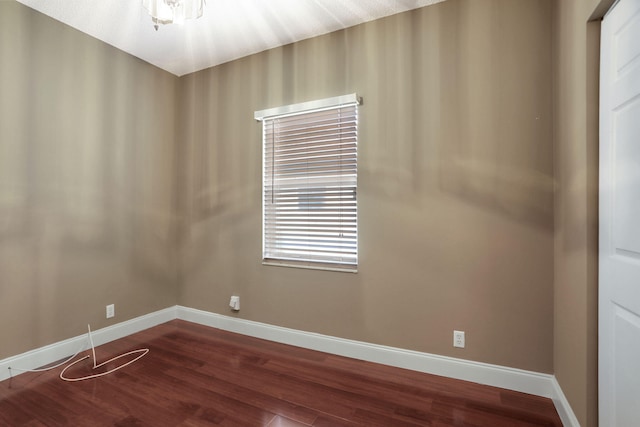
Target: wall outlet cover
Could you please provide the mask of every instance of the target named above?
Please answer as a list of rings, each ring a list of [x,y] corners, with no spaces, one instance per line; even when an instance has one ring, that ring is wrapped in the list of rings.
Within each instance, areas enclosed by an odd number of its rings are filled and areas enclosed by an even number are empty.
[[[106,318],[113,318],[115,315],[115,306],[114,304],[110,304],[106,306]]]
[[[458,331],[454,330],[453,335],[453,346],[459,348],[464,348],[465,346],[465,332],[463,331]]]

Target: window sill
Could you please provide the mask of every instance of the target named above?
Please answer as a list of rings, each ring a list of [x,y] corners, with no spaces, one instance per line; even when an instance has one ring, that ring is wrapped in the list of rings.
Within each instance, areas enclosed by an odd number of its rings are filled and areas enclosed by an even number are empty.
[[[303,262],[290,261],[268,260],[263,260],[262,264],[266,266],[274,266],[292,268],[296,268],[316,270],[337,272],[348,273],[357,273],[358,271],[357,266],[349,266],[347,265],[343,266],[332,264],[311,263]]]

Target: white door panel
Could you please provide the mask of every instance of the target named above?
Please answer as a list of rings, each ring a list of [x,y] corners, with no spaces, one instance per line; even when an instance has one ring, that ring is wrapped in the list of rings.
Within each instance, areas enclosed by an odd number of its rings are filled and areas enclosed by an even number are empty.
[[[640,415],[640,0],[621,0],[603,19],[601,45],[600,155],[599,325],[599,400],[600,426],[623,427],[639,425]]]
[[[615,418],[615,426],[633,426],[638,424],[638,396],[640,396],[640,382],[637,375],[630,375],[629,366],[636,366],[640,357],[640,317],[618,306],[614,306],[614,326],[611,331],[615,334],[613,361],[615,367],[614,378],[615,387],[614,389],[615,395],[613,399]]]
[[[640,229],[637,225],[640,215],[640,190],[637,186],[640,182],[640,145],[634,135],[640,135],[640,97],[636,97],[619,110],[613,113],[613,127],[616,131],[613,137],[613,147],[615,151],[615,162],[613,187],[615,195],[614,207],[612,220],[615,228],[614,244],[616,249],[634,253],[635,256],[640,256]]]
[[[640,19],[640,14],[633,10],[633,5],[618,7],[618,15],[625,15],[622,21],[618,23],[616,31],[614,35],[614,52],[616,53],[614,66],[616,74],[612,77],[618,78],[636,61],[640,58],[640,45],[638,41],[640,38],[640,26],[637,24]]]

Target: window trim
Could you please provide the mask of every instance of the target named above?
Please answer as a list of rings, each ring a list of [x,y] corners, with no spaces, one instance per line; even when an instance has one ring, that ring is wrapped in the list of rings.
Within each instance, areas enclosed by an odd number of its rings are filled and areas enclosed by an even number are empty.
[[[334,108],[349,104],[362,105],[362,98],[355,93],[351,94],[300,103],[277,107],[261,110],[254,112],[254,119],[257,121],[261,121],[276,116],[287,116],[295,114],[302,113],[312,110],[320,110],[324,108]]]
[[[327,109],[333,109],[353,105],[357,107],[362,104],[362,98],[355,93],[350,94],[306,102],[265,109],[254,112],[254,119],[261,122],[275,118],[283,118],[311,112],[318,112]],[[265,163],[264,152],[265,148],[264,131],[264,126],[263,124],[261,141],[263,150],[262,169],[262,199],[262,265],[319,270],[341,272],[358,273],[358,261],[354,264],[344,264],[328,262],[303,260],[297,261],[288,259],[268,258],[264,258],[265,252],[265,208],[264,194],[265,188],[264,173]]]

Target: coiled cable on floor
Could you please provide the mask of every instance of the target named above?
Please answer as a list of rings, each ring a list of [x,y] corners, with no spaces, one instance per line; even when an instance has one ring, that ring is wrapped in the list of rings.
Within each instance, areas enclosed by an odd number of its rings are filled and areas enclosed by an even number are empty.
[[[71,367],[78,363],[91,357],[89,354],[71,363],[64,368],[59,375],[60,379],[69,382],[76,382],[101,377],[110,374],[133,363],[141,358],[149,352],[148,348],[135,350],[119,355],[97,365],[97,360],[95,354],[95,348],[92,337],[90,326],[88,324],[88,334],[93,357],[93,369],[99,368],[113,361],[132,354],[140,353],[139,356],[124,364],[107,371],[101,373],[75,378],[66,377],[65,372]]]
[[[148,348],[133,350],[114,357],[98,365],[95,353],[95,347],[92,336],[90,325],[88,325],[88,340],[91,346],[92,355],[86,355],[76,361],[70,362],[82,352],[86,345],[86,341],[82,346],[74,355],[55,365],[36,369],[24,369],[8,367],[12,379],[12,370],[23,372],[45,372],[67,364],[59,375],[60,379],[69,382],[74,382],[101,377],[109,374],[130,365],[144,356],[149,352]],[[93,358],[93,369],[97,369],[109,363],[132,354],[140,354],[128,362],[107,371],[82,377],[72,378],[65,376],[67,370],[78,363],[89,358]]]

